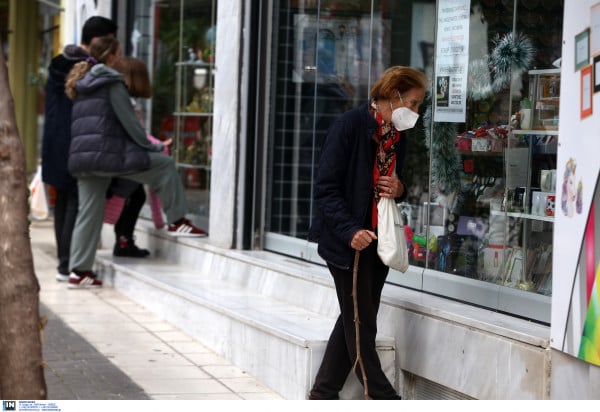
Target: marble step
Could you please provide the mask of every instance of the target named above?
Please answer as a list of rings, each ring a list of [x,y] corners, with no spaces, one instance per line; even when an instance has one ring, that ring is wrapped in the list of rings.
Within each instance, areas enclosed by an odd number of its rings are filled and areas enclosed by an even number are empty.
[[[158,316],[185,331],[235,365],[240,367],[287,399],[306,399],[322,358],[329,334],[337,316],[335,311],[330,313],[317,304],[317,311],[305,305],[306,299],[288,299],[291,288],[296,287],[294,294],[310,296],[310,290],[323,288],[328,300],[334,292],[326,281],[321,284],[278,271],[272,262],[263,262],[263,269],[259,270],[246,260],[246,266],[240,266],[241,258],[213,255],[204,250],[206,260],[223,260],[215,267],[209,266],[202,270],[188,262],[184,265],[173,261],[172,257],[187,253],[186,242],[174,242],[167,238],[159,240],[161,249],[155,249],[154,257],[145,259],[113,258],[110,250],[98,250],[96,268],[103,276],[107,284],[149,309]],[[395,344],[393,338],[382,336],[378,338],[378,353],[387,376],[394,382]],[[362,399],[362,388],[352,373],[340,396],[345,399]],[[167,259],[163,250],[174,247],[173,254]],[[253,255],[252,259],[261,259]]]

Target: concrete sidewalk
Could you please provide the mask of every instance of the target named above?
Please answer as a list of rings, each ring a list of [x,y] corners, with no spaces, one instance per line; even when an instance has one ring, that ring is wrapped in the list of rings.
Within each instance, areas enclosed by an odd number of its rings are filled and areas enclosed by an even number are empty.
[[[159,318],[138,304],[128,299],[110,287],[89,290],[69,290],[66,284],[55,281],[56,263],[53,222],[49,220],[31,223],[31,241],[36,274],[40,284],[40,314],[48,316],[49,321],[44,331],[44,357],[48,364],[45,372],[49,400],[78,399],[136,400],[151,399],[169,400],[176,399],[201,400],[282,400],[281,396],[266,387],[242,370],[232,365],[180,330]]]

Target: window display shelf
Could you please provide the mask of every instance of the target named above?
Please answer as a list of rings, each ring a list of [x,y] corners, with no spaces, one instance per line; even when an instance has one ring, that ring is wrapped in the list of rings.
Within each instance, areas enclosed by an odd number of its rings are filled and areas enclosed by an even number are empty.
[[[209,171],[211,170],[211,166],[207,165],[197,164],[184,163],[180,162],[179,164],[178,162],[178,167],[188,169],[200,169]]]
[[[202,67],[206,68],[210,68],[212,69],[214,65],[213,63],[196,61],[192,62],[193,61],[184,61],[180,62],[176,62],[175,65],[178,66],[190,66],[198,68],[202,68]]]
[[[489,157],[501,157],[503,156],[503,152],[483,151],[477,151],[459,150],[458,152],[460,155],[467,156]]]
[[[212,117],[214,113],[204,112],[174,112],[173,114],[174,116],[185,117]]]
[[[538,129],[531,129],[527,130],[521,129],[515,129],[511,130],[512,134],[517,135],[530,135],[551,136],[558,135],[558,130]]]
[[[544,216],[518,212],[509,212],[495,211],[491,211],[490,214],[494,216],[503,216],[505,215],[509,217],[519,218],[533,220],[549,222],[554,223],[554,216]]]

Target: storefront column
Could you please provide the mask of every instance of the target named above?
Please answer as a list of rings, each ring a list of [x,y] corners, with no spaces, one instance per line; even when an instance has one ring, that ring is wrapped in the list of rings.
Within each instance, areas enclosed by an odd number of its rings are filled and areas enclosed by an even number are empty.
[[[235,206],[239,188],[237,176],[237,159],[240,151],[239,120],[240,43],[240,38],[242,18],[242,5],[240,0],[218,0],[217,15],[215,64],[216,68],[214,102],[214,119],[212,145],[211,186],[209,230],[211,243],[221,247],[229,248],[233,246]]]
[[[39,44],[39,22],[38,4],[36,0],[10,0],[9,7],[9,60],[8,64],[10,85],[13,96],[18,129],[25,147],[26,169],[29,174],[36,169],[38,155],[37,144],[37,114],[38,100],[37,96],[38,84]]]

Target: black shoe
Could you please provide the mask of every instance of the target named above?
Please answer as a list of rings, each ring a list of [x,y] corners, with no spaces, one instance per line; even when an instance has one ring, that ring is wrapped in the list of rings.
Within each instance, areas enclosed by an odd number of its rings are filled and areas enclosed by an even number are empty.
[[[133,238],[128,238],[124,236],[119,236],[118,240],[114,247],[113,255],[119,257],[129,257],[142,258],[147,257],[151,253],[146,249],[141,249],[136,246],[134,242]]]

